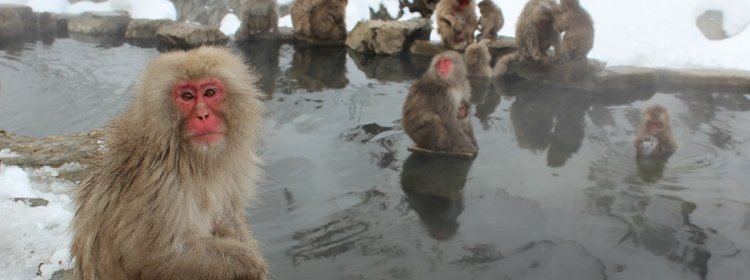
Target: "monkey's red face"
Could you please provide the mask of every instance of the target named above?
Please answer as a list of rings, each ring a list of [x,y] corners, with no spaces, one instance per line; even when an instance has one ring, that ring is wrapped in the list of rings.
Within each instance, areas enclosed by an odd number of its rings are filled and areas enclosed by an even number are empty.
[[[648,122],[647,120],[646,127],[647,129],[649,134],[654,134],[660,131],[663,127],[663,123],[659,120],[649,120]]]
[[[223,138],[226,131],[225,125],[220,112],[225,93],[223,83],[219,80],[215,78],[205,78],[200,80],[181,81],[176,84],[172,92],[172,99],[183,115],[184,135],[195,144],[203,144],[210,145],[219,143]]]
[[[440,58],[439,58],[435,65],[436,70],[438,74],[442,77],[448,77],[450,74],[453,65],[453,61],[450,58],[444,57]]]
[[[464,9],[470,4],[471,0],[460,0],[458,1],[459,5],[459,8]]]

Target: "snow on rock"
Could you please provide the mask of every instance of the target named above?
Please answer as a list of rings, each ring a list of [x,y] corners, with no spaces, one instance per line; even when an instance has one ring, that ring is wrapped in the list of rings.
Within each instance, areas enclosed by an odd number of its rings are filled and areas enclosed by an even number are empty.
[[[744,0],[701,0],[697,5],[693,14],[694,17],[698,17],[706,11],[711,10],[721,11],[724,17],[723,28],[727,35],[728,36],[734,36],[745,30],[750,22],[750,1]]]

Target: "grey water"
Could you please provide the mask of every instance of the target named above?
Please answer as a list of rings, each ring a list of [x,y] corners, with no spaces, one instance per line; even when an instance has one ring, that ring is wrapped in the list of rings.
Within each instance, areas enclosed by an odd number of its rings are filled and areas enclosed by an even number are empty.
[[[260,241],[274,279],[750,279],[750,93],[688,92],[615,93],[594,98],[571,89],[523,81],[508,81],[488,87],[476,86],[472,120],[481,151],[475,160],[422,156],[406,151],[411,142],[399,126],[401,106],[411,82],[422,74],[429,59],[414,57],[369,57],[347,52],[344,48],[282,45],[268,43],[237,46],[262,76],[260,85],[268,94],[263,151],[266,179],[259,187],[259,202],[248,210],[254,235]],[[38,136],[84,131],[102,126],[126,106],[140,72],[158,51],[126,44],[104,45],[60,39],[49,45],[29,43],[13,50],[0,50],[0,128],[20,134]],[[636,162],[632,142],[641,109],[657,103],[669,108],[679,148],[666,162]]]

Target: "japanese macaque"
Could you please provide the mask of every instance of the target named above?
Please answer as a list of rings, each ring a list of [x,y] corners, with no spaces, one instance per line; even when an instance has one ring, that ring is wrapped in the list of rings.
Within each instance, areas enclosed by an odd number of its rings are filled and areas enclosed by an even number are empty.
[[[669,156],[676,150],[677,146],[669,123],[670,119],[669,113],[663,106],[657,105],[650,106],[642,113],[638,133],[634,142],[638,156],[655,157]]]
[[[454,51],[449,51],[436,55],[433,59],[427,72],[416,82],[411,87],[403,107],[402,123],[405,131],[416,144],[420,148],[436,151],[476,154],[478,149],[469,116],[470,106],[470,86],[467,78],[466,67],[460,54]]]
[[[345,12],[347,4],[347,0],[296,0],[291,6],[290,11],[292,19],[293,29],[295,35],[314,40],[333,41],[343,41],[346,37]]]
[[[76,213],[72,222],[73,241],[71,251],[76,267],[74,279],[266,279],[267,266],[250,231],[245,210],[254,195],[254,189],[259,172],[258,145],[263,109],[261,93],[255,87],[256,77],[240,57],[220,48],[203,47],[185,52],[180,51],[163,54],[150,63],[137,90],[133,103],[111,123],[106,136],[106,147],[92,168],[92,176],[83,182],[75,194]]]
[[[516,60],[517,60],[518,56],[518,52],[516,51],[502,56],[498,59],[497,60],[495,65],[492,70],[492,76],[496,78],[497,79],[502,79],[503,76],[508,72],[508,68],[511,61]]]
[[[475,13],[476,5],[473,0],[443,0],[438,3],[435,11],[437,19],[438,31],[441,37],[442,43],[447,47],[458,50],[462,50],[470,43],[474,41],[474,32],[477,26],[477,17]]]
[[[540,61],[544,57],[548,55],[547,52],[550,47],[554,47],[555,51],[559,51],[560,37],[560,33],[554,28],[552,12],[556,8],[557,4],[552,0],[529,0],[518,19],[516,27],[516,42],[518,50],[518,60],[523,61],[530,59],[534,61]]]
[[[274,33],[278,33],[278,21],[279,17],[277,9],[277,0],[242,0],[240,4],[241,9],[240,14],[242,23],[237,34],[237,39],[245,39],[251,35],[273,32]]]
[[[482,42],[474,43],[466,47],[464,54],[464,59],[469,77],[490,77],[492,74],[492,69],[490,63],[492,58],[488,48],[485,41]]]
[[[559,32],[564,32],[561,45],[559,52],[562,57],[572,59],[585,59],[588,53],[593,48],[594,31],[593,22],[590,16],[580,4],[578,0],[561,0],[558,8],[554,10],[554,22],[555,26]]]
[[[478,21],[478,29],[480,33],[478,36],[478,40],[485,39],[495,39],[498,33],[504,25],[504,18],[501,9],[491,0],[483,0],[477,4],[480,11],[480,17]]]

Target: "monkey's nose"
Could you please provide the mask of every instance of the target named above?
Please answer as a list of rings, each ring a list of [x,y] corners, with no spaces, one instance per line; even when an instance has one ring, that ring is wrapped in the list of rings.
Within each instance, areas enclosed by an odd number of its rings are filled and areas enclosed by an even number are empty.
[[[201,120],[205,120],[209,117],[209,113],[207,112],[199,112],[197,116],[198,119]]]

